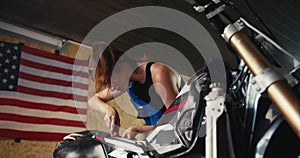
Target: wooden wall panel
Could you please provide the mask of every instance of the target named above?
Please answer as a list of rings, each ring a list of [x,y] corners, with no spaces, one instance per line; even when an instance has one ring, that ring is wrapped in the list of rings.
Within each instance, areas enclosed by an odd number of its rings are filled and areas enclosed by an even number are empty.
[[[49,158],[53,157],[52,154],[56,146],[57,142],[53,141],[35,141],[23,140],[22,139],[20,143],[13,142],[15,141],[11,139],[1,139],[0,142],[0,147],[1,145],[0,152],[0,157],[3,158],[14,158],[18,157],[19,158]]]

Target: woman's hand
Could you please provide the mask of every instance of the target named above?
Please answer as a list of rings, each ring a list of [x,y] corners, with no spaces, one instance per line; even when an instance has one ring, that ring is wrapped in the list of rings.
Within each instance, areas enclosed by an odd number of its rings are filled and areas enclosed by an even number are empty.
[[[106,106],[104,110],[105,111],[105,115],[104,119],[107,127],[109,129],[112,136],[119,136],[120,119],[118,113],[115,108],[110,105],[108,106]]]
[[[137,134],[138,130],[137,132],[136,129],[138,127],[134,126],[129,128],[124,132],[122,137],[124,137],[130,139],[134,139]]]
[[[105,89],[95,94],[95,98],[97,99],[97,103],[99,104],[91,104],[91,106],[92,108],[101,112],[105,113],[104,120],[106,124],[107,128],[108,128],[112,136],[119,136],[120,119],[118,113],[114,107],[108,103],[109,101],[123,93],[124,92],[111,92],[109,88],[105,88]]]
[[[152,131],[150,130],[154,129],[154,126],[150,125],[145,125],[147,126],[133,126],[129,128],[123,133],[122,137],[128,138],[130,139],[134,139],[138,133],[143,133],[147,132],[145,133]]]

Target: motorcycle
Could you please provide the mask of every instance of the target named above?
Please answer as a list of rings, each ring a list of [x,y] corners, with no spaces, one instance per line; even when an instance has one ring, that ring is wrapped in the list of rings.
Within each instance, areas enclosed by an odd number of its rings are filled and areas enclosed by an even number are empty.
[[[138,158],[165,157],[193,157],[220,158],[251,157],[259,158],[278,157],[298,157],[300,153],[300,103],[299,99],[300,91],[300,70],[299,59],[284,49],[268,35],[255,27],[242,17],[234,20],[225,12],[233,8],[233,3],[226,1],[215,2],[210,0],[196,0],[194,7],[197,11],[202,10],[214,28],[222,35],[228,46],[236,56],[239,66],[235,69],[225,66],[226,74],[218,74],[219,81],[211,79],[209,68],[223,61],[213,61],[207,64],[192,77],[188,81],[171,106],[167,110],[161,118],[154,129],[142,140],[131,140],[120,137],[112,137],[108,134],[98,131],[86,131],[71,134],[65,137],[63,141],[58,144],[54,152],[54,158],[66,157],[70,153],[82,156],[98,152],[98,157],[134,157]],[[226,78],[226,87],[222,82]],[[78,145],[83,147],[78,149]]]

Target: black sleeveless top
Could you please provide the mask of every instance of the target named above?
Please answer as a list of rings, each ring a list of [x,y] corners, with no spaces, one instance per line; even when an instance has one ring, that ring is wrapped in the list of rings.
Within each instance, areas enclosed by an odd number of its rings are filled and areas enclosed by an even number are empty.
[[[151,65],[155,63],[153,62],[149,62],[146,66],[146,76],[145,83],[141,84],[140,82],[136,81],[130,81],[130,86],[128,90],[129,95],[131,99],[131,101],[135,107],[138,113],[138,118],[143,118],[145,121],[147,125],[155,125],[166,109],[166,108],[163,102],[160,97],[155,91],[153,84],[151,70]]]
[[[150,71],[152,64],[153,66],[154,62],[148,62],[146,66],[146,76],[145,83],[141,84],[140,82],[136,81],[130,81],[130,85],[128,91],[129,96],[131,101],[135,107],[138,113],[138,118],[143,118],[145,121],[147,125],[155,125],[160,118],[166,110],[166,108],[163,102],[160,97],[156,92],[153,85],[151,70]],[[184,84],[183,80],[180,81],[182,81],[180,86],[180,90]]]
[[[160,97],[155,91],[153,84],[151,70],[150,70],[153,63],[155,62],[148,62],[146,66],[146,76],[145,83],[141,84],[140,82],[134,81],[133,90],[134,94],[139,98],[143,100],[148,103],[152,102],[151,103],[151,105],[163,105],[163,103]]]

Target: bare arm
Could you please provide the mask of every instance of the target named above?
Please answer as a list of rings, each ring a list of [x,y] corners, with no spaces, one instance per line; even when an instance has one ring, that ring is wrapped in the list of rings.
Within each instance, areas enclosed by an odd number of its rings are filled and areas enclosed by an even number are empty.
[[[178,84],[178,77],[171,69],[166,66],[161,64],[156,64],[158,65],[154,65],[152,72],[152,78],[154,85],[155,90],[158,95],[159,95],[163,102],[167,109],[171,105],[176,98],[176,97],[179,92],[177,82]]]
[[[95,94],[89,101],[89,106],[93,109],[98,111],[104,113],[108,110],[106,109],[111,106],[111,105],[107,103],[116,97],[120,95],[125,92],[117,91],[112,92],[109,88],[106,88],[101,91]]]
[[[89,101],[89,106],[94,109],[103,113],[105,113],[105,115],[104,119],[107,127],[110,131],[110,133],[114,136],[118,136],[119,134],[120,119],[118,114],[115,108],[107,102],[108,102],[118,96],[124,92],[120,91],[111,91],[111,90],[107,88],[95,94],[93,98],[94,101],[92,102]]]

